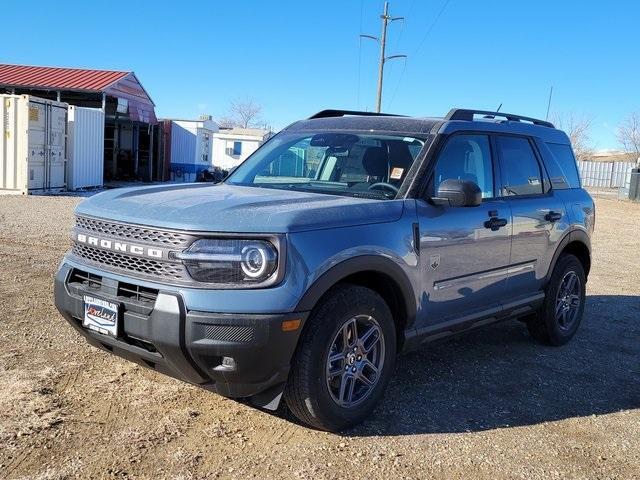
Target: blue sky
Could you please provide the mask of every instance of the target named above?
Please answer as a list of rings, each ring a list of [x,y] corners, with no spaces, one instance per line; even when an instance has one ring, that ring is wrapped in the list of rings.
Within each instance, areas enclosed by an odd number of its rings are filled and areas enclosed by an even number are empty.
[[[73,0],[59,2],[4,0],[0,62],[27,64],[134,70],[156,103],[158,115],[164,117],[194,117],[202,113],[223,115],[231,98],[251,96],[264,106],[263,118],[276,128],[325,108],[374,109],[378,50],[376,42],[358,40],[359,32],[379,35],[381,0],[263,1],[251,0],[189,2],[133,1],[123,3]],[[617,148],[615,128],[632,110],[640,110],[640,65],[638,61],[640,1],[616,1],[538,0],[534,1],[494,0],[391,0],[390,13],[407,18],[403,26],[397,21],[389,29],[388,54],[407,54],[410,58],[387,63],[383,110],[418,116],[441,116],[454,106],[494,109],[502,102],[502,111],[545,117],[550,85],[554,85],[552,112],[593,117],[592,140],[596,149]]]

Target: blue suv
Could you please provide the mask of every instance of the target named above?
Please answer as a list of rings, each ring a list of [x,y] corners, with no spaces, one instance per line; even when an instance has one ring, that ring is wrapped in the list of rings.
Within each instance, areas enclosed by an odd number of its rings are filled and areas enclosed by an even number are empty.
[[[110,190],[87,199],[77,207],[72,248],[63,259],[55,278],[55,303],[66,320],[94,346],[163,373],[231,398],[246,399],[258,407],[275,410],[282,399],[299,419],[312,427],[334,431],[350,427],[367,418],[381,398],[393,371],[397,355],[460,332],[507,319],[521,318],[536,341],[562,346],[575,334],[583,314],[595,213],[593,201],[581,185],[569,138],[549,122],[503,113],[454,109],[444,118],[416,118],[329,109],[291,125],[269,140],[220,184],[159,185]]]

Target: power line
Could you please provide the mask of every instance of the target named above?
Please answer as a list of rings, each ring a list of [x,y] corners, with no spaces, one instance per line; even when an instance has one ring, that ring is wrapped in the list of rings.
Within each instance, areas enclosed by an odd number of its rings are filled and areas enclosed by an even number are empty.
[[[416,55],[426,40],[428,36],[435,26],[446,8],[450,2],[452,0],[446,0],[442,7],[433,21],[430,25],[425,32],[425,33],[414,54],[414,56]]]
[[[360,35],[362,34],[364,4],[364,0],[361,0],[360,11],[359,39],[358,56],[358,70],[357,83],[358,81],[357,88],[357,108],[360,109],[360,99],[361,77],[361,69],[362,47],[362,39]]]
[[[425,32],[425,33],[414,53],[413,56],[415,58],[420,49],[435,26],[444,12],[451,0],[446,0],[436,16]],[[392,104],[398,91],[405,74],[406,70],[406,60],[404,67],[400,75],[396,88],[389,104],[390,109]],[[413,8],[413,2],[412,5]]]

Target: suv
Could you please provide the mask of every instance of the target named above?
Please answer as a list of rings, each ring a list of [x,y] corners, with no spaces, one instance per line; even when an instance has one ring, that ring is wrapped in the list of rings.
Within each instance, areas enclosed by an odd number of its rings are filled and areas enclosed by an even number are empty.
[[[77,206],[72,248],[63,259],[55,278],[55,304],[66,320],[94,346],[227,397],[249,400],[255,406],[275,410],[282,399],[299,419],[314,428],[336,431],[355,425],[367,417],[380,400],[393,371],[397,354],[469,329],[512,318],[522,319],[535,340],[558,346],[570,340],[580,324],[585,304],[585,285],[590,267],[590,238],[596,220],[593,201],[581,185],[569,138],[548,122],[510,114],[454,109],[444,118],[422,118],[328,110],[290,125],[263,145],[221,184],[183,184],[114,189],[91,197]]]

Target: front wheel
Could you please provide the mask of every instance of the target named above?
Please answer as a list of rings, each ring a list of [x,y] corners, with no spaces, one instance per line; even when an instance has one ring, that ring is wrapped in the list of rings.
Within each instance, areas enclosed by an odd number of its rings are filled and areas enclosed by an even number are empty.
[[[563,254],[557,262],[546,290],[546,294],[543,306],[538,314],[527,320],[528,330],[533,337],[540,342],[552,345],[562,345],[566,343],[573,337],[581,322],[584,310],[586,297],[586,276],[581,262],[574,255]]]
[[[321,430],[338,431],[354,426],[369,416],[381,398],[392,373],[395,362],[396,350],[395,326],[388,306],[378,294],[367,288],[355,285],[345,284],[333,288],[312,312],[295,354],[289,379],[285,391],[285,400],[292,413],[304,423]]]

